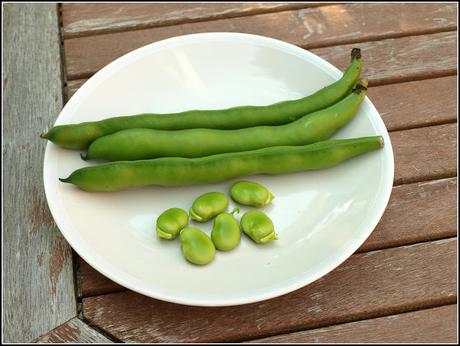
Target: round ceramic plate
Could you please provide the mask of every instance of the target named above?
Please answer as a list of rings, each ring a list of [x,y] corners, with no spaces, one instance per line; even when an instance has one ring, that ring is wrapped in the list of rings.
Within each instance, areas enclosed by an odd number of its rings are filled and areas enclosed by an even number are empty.
[[[227,253],[218,252],[213,263],[200,267],[189,264],[181,254],[180,240],[166,241],[158,239],[155,234],[155,222],[160,213],[169,207],[180,207],[188,211],[195,197],[210,191],[228,192],[233,180],[224,183],[170,188],[153,186],[115,193],[89,193],[59,181],[58,177],[67,177],[73,170],[92,164],[81,160],[79,151],[68,151],[48,142],[44,162],[44,183],[48,204],[59,229],[76,252],[100,273],[129,289],[154,298],[187,305],[214,306],[235,305],[259,301],[285,294],[313,282],[336,267],[357,250],[373,230],[381,217],[390,197],[394,171],[392,147],[384,123],[370,100],[366,98],[353,121],[336,134],[333,138],[347,138],[382,134],[385,142],[384,148],[355,158],[331,169],[273,176],[258,175],[249,178],[268,187],[277,198],[263,209],[273,221],[280,240],[261,246],[244,237],[236,249]],[[177,37],[147,45],[116,60],[98,72],[79,89],[66,105],[56,121],[56,125],[104,119],[108,117],[148,112],[165,113],[196,109],[218,109],[242,105],[264,105],[308,95],[340,78],[341,71],[310,52],[287,43],[265,37],[235,33],[206,33]],[[213,221],[197,225],[209,234]],[[250,208],[242,208],[238,218]],[[236,205],[231,202],[229,211]]]

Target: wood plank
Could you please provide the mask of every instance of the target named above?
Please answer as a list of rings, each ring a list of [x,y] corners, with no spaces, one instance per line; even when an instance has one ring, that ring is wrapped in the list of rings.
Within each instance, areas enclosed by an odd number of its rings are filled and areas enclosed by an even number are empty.
[[[327,6],[253,16],[171,26],[69,39],[64,40],[68,79],[79,79],[88,77],[115,59],[135,49],[156,41],[180,35],[203,32],[241,32],[262,35],[267,35],[267,23],[270,23],[269,36],[309,49],[342,68],[349,62],[349,52],[351,48],[347,46],[328,49],[312,49],[316,47],[371,41],[361,44],[366,64],[364,70],[370,80],[379,77],[378,72],[385,72],[384,76],[389,75],[398,75],[402,72],[417,73],[430,71],[434,68],[433,74],[448,70],[452,73],[456,67],[456,31],[425,36],[404,37],[398,40],[382,40],[386,38],[449,30],[456,30],[456,6],[452,4],[342,4],[332,6]],[[394,11],[395,15],[383,15],[389,11]],[[338,59],[333,59],[336,54]]]
[[[132,3],[128,5],[121,3],[96,3],[92,4],[64,3],[62,7],[63,28],[64,38],[84,36],[104,33],[170,25],[175,25],[183,23],[229,18],[301,8],[322,5],[310,3],[205,3]]]
[[[457,304],[450,305],[395,315],[349,323],[318,329],[286,334],[253,340],[249,342],[262,343],[374,343],[456,343],[457,339]]]
[[[457,89],[457,76],[449,76],[447,77],[437,78],[401,83],[371,87],[368,91],[368,96],[379,112],[386,126],[389,131],[407,129],[418,127],[440,124],[455,121],[457,117],[457,99],[456,95]],[[69,98],[83,85],[86,80],[73,80],[68,82],[67,89],[67,97]]]
[[[96,324],[111,334],[125,342],[204,342],[237,341],[252,339],[270,334],[284,333],[371,318],[456,302],[456,238],[449,239],[353,255],[335,270],[311,284],[292,293],[263,302],[237,306],[213,308],[195,307],[163,302],[128,291],[83,299],[83,311],[85,318]]]
[[[457,118],[457,99],[456,95],[457,89],[457,76],[449,76],[445,77],[378,86],[369,88],[367,95],[379,112],[388,130],[391,131],[440,124],[448,122],[455,122]]]
[[[112,341],[101,334],[89,326],[78,318],[74,318],[59,326],[48,333],[34,340],[34,343],[112,343]]]
[[[376,228],[358,251],[362,252],[391,247],[456,236],[457,231],[456,219],[457,213],[456,201],[457,197],[457,178],[443,179],[397,186],[393,188],[391,198],[383,216]],[[83,297],[120,291],[125,289],[107,278],[95,270],[80,258],[80,285]]]
[[[101,274],[84,261],[82,258],[78,257],[79,267],[79,281],[81,293],[83,297],[109,293],[121,291],[127,289],[117,284],[103,275]]]
[[[42,167],[45,144],[39,137],[39,133],[53,124],[55,120],[49,114],[58,115],[63,105],[59,30],[56,4],[9,4],[4,5],[4,53],[3,90],[4,94],[3,133],[4,191],[3,256],[3,304],[3,341],[18,343],[28,342],[58,326],[76,315],[76,308],[71,250],[54,223],[47,206],[43,187]]]
[[[393,188],[390,200],[383,216],[376,228],[358,251],[362,252],[389,247],[398,246],[431,240],[452,237],[457,234],[457,177],[397,186]]]
[[[400,184],[456,176],[457,170],[457,157],[456,153],[457,143],[457,124],[454,123],[408,130],[391,132],[390,135],[395,158],[395,169],[394,184]]]

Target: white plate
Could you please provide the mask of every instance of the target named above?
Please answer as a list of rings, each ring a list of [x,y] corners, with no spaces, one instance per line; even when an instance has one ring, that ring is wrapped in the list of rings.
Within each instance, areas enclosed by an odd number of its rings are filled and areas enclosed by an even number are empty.
[[[267,186],[277,196],[272,204],[263,209],[273,220],[280,239],[264,246],[255,245],[244,236],[238,248],[228,253],[218,253],[211,264],[201,267],[191,265],[182,257],[179,240],[162,242],[154,233],[156,219],[161,212],[170,207],[189,209],[194,198],[205,192],[220,191],[227,193],[233,181],[217,184],[173,188],[153,187],[114,193],[89,193],[58,181],[58,177],[66,177],[74,170],[90,164],[80,160],[79,152],[62,149],[50,143],[46,147],[44,163],[44,184],[49,207],[61,232],[76,252],[93,267],[112,280],[136,292],[165,301],[191,305],[208,306],[234,305],[260,301],[287,293],[313,282],[336,267],[359,248],[375,227],[382,215],[390,197],[394,170],[392,147],[388,134],[379,114],[367,97],[352,122],[333,137],[340,138],[379,135],[384,137],[385,147],[326,170],[274,176],[253,176],[249,178]],[[235,33],[206,33],[177,37],[147,45],[116,60],[101,70],[82,86],[66,105],[57,119],[56,124],[76,123],[144,112],[168,113],[192,109],[217,109],[240,105],[263,105],[310,94],[338,79],[342,75],[338,69],[310,52],[284,42],[265,37]],[[209,234],[213,222],[198,225]],[[239,217],[249,208],[242,208]]]

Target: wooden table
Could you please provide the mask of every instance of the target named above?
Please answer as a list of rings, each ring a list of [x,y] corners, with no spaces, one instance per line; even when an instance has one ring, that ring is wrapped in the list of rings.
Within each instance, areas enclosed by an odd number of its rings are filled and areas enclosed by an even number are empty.
[[[247,341],[256,342],[456,342],[457,178],[456,152],[457,140],[457,53],[457,4],[399,4],[218,3],[212,4],[74,4],[5,4],[5,44],[3,87],[5,104],[3,153],[4,167],[4,323],[3,333],[5,342],[178,342]],[[116,58],[138,47],[172,36],[208,31],[229,31],[253,33],[277,38],[310,50],[340,68],[345,68],[351,46],[361,47],[365,61],[363,74],[370,82],[369,97],[379,110],[390,133],[395,155],[395,181],[390,203],[380,223],[364,245],[342,265],[316,282],[284,296],[255,304],[220,308],[191,307],[163,302],[134,293],[108,280],[75,255],[59,232],[48,210],[42,183],[42,165],[45,144],[37,135],[53,124],[65,102],[93,74]]]

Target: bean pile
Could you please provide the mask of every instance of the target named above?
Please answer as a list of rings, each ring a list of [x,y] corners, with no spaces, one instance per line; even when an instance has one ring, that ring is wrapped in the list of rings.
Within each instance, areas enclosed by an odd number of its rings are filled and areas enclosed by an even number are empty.
[[[85,160],[97,159],[111,161],[75,170],[67,177],[59,180],[90,192],[110,192],[142,187],[148,185],[175,186],[221,182],[240,177],[257,174],[267,174],[271,175],[328,168],[354,157],[383,147],[383,137],[376,136],[334,140],[328,139],[352,120],[365,97],[368,82],[360,79],[362,64],[360,48],[353,48],[351,52],[351,62],[340,79],[310,95],[294,100],[289,100],[265,106],[244,106],[215,110],[193,110],[170,114],[155,114],[151,113],[114,117],[99,121],[55,126],[40,136],[63,148],[87,151],[80,156]],[[216,192],[209,192],[196,199],[188,213],[178,208],[171,208],[162,213],[157,221],[156,234],[161,238],[170,240],[180,237],[184,256],[188,261],[200,265],[208,263],[214,258],[216,249],[223,251],[234,249],[240,241],[240,230],[256,243],[263,244],[276,239],[273,224],[266,214],[255,209],[242,215],[240,223],[235,219],[238,208],[227,214],[228,200],[227,195]],[[249,181],[239,181],[230,188],[230,196],[236,203],[254,207],[261,207],[270,203],[274,197],[263,185]],[[199,222],[204,222],[216,218],[210,237],[196,227],[187,227],[189,219]]]
[[[269,217],[263,212],[258,210],[250,210],[243,215],[239,224],[234,214],[240,212],[239,208],[235,208],[229,213],[225,212],[229,203],[227,196],[219,192],[210,192],[197,197],[190,208],[190,219],[200,222],[206,222],[215,217],[210,237],[203,231],[198,228],[188,226],[188,217],[187,212],[179,208],[171,208],[166,210],[157,218],[156,231],[158,237],[167,240],[173,240],[179,235],[183,256],[190,262],[197,265],[204,265],[209,263],[215,258],[216,250],[223,251],[231,251],[239,245],[241,238],[241,231],[258,244],[264,244],[277,239],[273,223]],[[230,195],[233,200],[241,205],[262,207],[274,200],[274,195],[263,185],[249,181],[238,181],[231,186]]]

